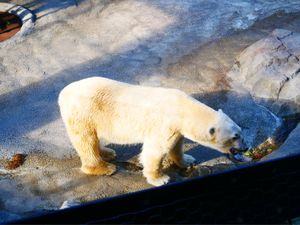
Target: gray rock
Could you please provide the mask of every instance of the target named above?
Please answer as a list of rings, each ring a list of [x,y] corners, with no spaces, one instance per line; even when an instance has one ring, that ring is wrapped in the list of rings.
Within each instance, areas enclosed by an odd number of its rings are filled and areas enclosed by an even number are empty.
[[[290,134],[289,136],[283,145],[278,149],[269,155],[263,158],[264,161],[274,159],[291,156],[295,155],[300,154],[300,147],[299,143],[300,137],[300,123]]]
[[[300,52],[300,33],[294,33],[290,31],[281,29],[276,29],[267,37],[258,41],[247,48],[237,57],[237,61],[228,75],[232,78],[234,86],[242,85],[245,88],[255,97],[256,101],[267,106],[274,112],[282,116],[300,112],[300,91],[299,87],[300,83],[300,64],[298,56]]]

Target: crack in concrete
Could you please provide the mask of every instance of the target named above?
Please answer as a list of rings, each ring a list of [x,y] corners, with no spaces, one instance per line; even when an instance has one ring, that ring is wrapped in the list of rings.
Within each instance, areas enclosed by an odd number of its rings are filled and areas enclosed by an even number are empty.
[[[296,71],[289,76],[285,74],[283,74],[284,79],[280,82],[278,91],[276,95],[276,99],[279,100],[281,92],[284,87],[286,83],[293,79],[296,75],[300,73],[300,66]],[[285,38],[290,36],[293,35],[293,32],[290,33],[282,37],[275,36],[277,40],[281,43],[276,49],[277,51],[282,47],[283,47],[285,51],[289,54],[287,60],[288,62],[289,58],[294,57],[297,61],[298,62],[300,61],[298,57],[294,54],[288,50],[288,49],[284,44],[282,40]]]
[[[282,37],[280,37],[276,36],[277,39],[281,41],[283,39],[294,34],[294,32],[290,32],[290,33]]]

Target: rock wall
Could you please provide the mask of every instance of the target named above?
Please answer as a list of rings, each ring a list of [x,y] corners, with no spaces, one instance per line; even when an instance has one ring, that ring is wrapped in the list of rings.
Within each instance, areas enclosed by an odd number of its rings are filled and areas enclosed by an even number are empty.
[[[261,104],[265,105],[278,115],[283,116],[300,112],[300,91],[299,87],[300,83],[300,63],[299,59],[300,53],[300,33],[296,33],[291,31],[280,29],[276,29],[267,37],[258,41],[244,50],[237,58],[235,64],[232,69],[228,74],[235,84],[234,86],[241,86],[247,89],[256,100]]]

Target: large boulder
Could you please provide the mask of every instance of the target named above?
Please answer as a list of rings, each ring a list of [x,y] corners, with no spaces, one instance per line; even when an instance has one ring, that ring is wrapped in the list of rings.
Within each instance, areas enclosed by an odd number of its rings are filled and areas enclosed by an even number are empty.
[[[228,74],[232,78],[234,87],[242,86],[261,104],[265,105],[278,115],[283,116],[300,112],[300,64],[299,60],[300,52],[300,33],[295,33],[291,31],[280,29],[276,29],[267,37],[258,41],[244,50],[237,58],[236,62],[232,69]]]

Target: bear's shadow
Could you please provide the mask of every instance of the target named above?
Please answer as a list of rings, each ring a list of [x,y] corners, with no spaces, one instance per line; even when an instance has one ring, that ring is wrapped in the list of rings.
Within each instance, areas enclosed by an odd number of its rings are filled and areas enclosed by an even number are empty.
[[[197,145],[193,147],[186,151],[185,152],[185,153],[193,156],[196,160],[196,164],[202,163],[210,160],[224,156],[226,155],[214,149],[197,144]],[[189,144],[190,143],[195,143],[187,139],[185,139],[184,142],[185,143]]]
[[[115,150],[117,154],[116,162],[130,162],[135,161],[139,154],[141,153],[142,149],[142,144],[124,146],[120,145],[110,144],[107,146]],[[191,148],[184,153],[189,154],[193,156],[197,160],[196,163],[202,163],[222,156],[226,156],[224,154],[216,150],[197,144],[197,145]],[[185,138],[184,143],[188,144],[195,143]]]

